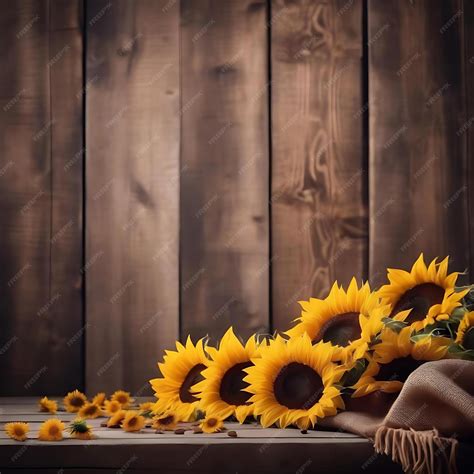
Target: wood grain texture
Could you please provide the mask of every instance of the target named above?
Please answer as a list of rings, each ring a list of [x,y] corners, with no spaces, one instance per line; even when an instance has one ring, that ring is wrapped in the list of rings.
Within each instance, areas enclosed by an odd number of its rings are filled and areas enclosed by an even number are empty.
[[[378,284],[385,281],[385,267],[409,267],[422,250],[427,258],[450,255],[452,267],[462,272],[469,264],[469,241],[467,207],[465,108],[463,78],[462,4],[459,0],[402,2],[391,0],[382,3],[368,0],[369,55],[370,133],[370,269],[371,279]]]
[[[91,391],[124,387],[134,392],[145,393],[150,378],[156,376],[156,361],[161,358],[163,349],[170,346],[178,334],[179,111],[179,3],[149,0],[121,1],[87,1],[87,103],[86,107],[87,177],[86,212],[87,224],[85,273],[86,277],[87,328],[86,387]]]
[[[291,3],[275,0],[272,3],[272,140],[273,144],[272,167],[272,202],[273,318],[275,328],[284,330],[299,312],[298,300],[325,296],[335,279],[345,286],[353,275],[359,278],[366,277],[367,241],[367,214],[366,189],[367,175],[363,143],[362,48],[362,2],[335,1],[331,2],[302,0]]]
[[[61,12],[51,13],[55,2],[22,0],[21,2],[2,2],[0,54],[2,61],[0,81],[0,137],[1,154],[0,175],[2,194],[0,209],[3,230],[0,236],[1,305],[0,334],[0,371],[2,380],[9,380],[0,387],[1,394],[45,394],[64,389],[78,382],[77,375],[81,361],[80,347],[70,348],[65,344],[80,324],[80,296],[77,291],[68,291],[76,282],[71,266],[78,272],[77,257],[80,253],[80,220],[67,232],[54,250],[54,232],[59,231],[57,219],[67,219],[70,210],[81,211],[76,202],[81,200],[80,186],[71,186],[73,182],[80,183],[81,171],[64,184],[55,171],[69,147],[75,148],[74,134],[81,136],[79,104],[68,92],[69,87],[80,86],[82,54],[77,24],[68,37],[75,42],[63,64],[56,55],[56,49],[62,41],[58,32],[69,19]],[[57,84],[57,72],[65,67],[71,69],[69,77],[74,77],[72,84]],[[58,308],[71,308],[66,314],[58,316]],[[70,186],[65,196],[60,190]]]
[[[220,336],[231,324],[243,338],[256,331],[266,331],[269,325],[269,254],[268,201],[268,97],[266,4],[252,0],[202,1],[182,0],[181,5],[181,83],[182,87],[181,108],[182,137],[181,142],[181,308],[182,338],[189,334],[196,338],[209,334],[213,339]]]
[[[467,177],[468,183],[468,226],[470,249],[470,258],[468,264],[471,281],[474,274],[474,3],[467,0],[463,0],[463,9],[464,67],[464,85],[466,105],[466,124],[467,128],[466,133]]]

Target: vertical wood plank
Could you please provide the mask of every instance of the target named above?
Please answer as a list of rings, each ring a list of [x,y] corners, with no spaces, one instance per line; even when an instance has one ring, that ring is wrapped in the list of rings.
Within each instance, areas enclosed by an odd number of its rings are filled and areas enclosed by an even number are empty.
[[[52,251],[52,231],[57,229],[52,217],[56,212],[56,187],[52,180],[59,157],[54,153],[63,153],[58,145],[61,140],[67,141],[60,115],[55,115],[52,105],[53,100],[65,101],[63,107],[75,109],[75,102],[62,95],[64,89],[59,85],[53,90],[51,81],[53,53],[56,37],[51,21],[51,2],[22,0],[17,2],[2,2],[0,54],[2,65],[0,76],[0,146],[2,150],[0,168],[2,195],[0,202],[3,229],[0,236],[0,264],[2,295],[0,299],[0,371],[3,382],[0,389],[1,394],[29,395],[58,393],[76,380],[79,367],[80,348],[70,351],[66,343],[78,322],[77,314],[74,309],[57,323],[58,306],[65,308],[76,302],[66,290],[58,296],[52,292],[51,280],[58,278],[66,285],[72,285],[71,274],[63,272],[55,273],[57,267],[51,264],[54,259]],[[82,54],[72,49],[69,64],[80,64]],[[56,27],[61,28],[62,17],[56,15]],[[72,231],[76,239],[80,234],[77,228]],[[70,366],[63,363],[69,359]]]
[[[368,7],[369,39],[373,38],[369,48],[370,140],[370,267],[371,279],[378,283],[384,282],[386,266],[409,267],[422,250],[429,260],[436,256],[450,255],[453,269],[464,270],[469,260],[466,169],[465,130],[466,121],[463,83],[462,6],[460,0],[402,2],[391,0],[383,3],[369,0]]]
[[[87,32],[88,36],[87,67],[86,139],[87,147],[86,180],[86,310],[87,318],[86,359],[87,363],[86,384],[88,391],[124,387],[134,392],[145,393],[147,380],[156,375],[156,364],[164,347],[169,347],[178,334],[179,113],[179,2],[145,0],[91,1],[87,2]]]
[[[332,2],[299,0],[291,3],[278,0],[272,0],[272,139],[273,145],[272,168],[272,201],[273,316],[275,327],[284,331],[299,313],[298,300],[324,296],[335,279],[346,285],[354,275],[361,279],[366,276],[367,248],[367,201],[366,197],[367,173],[363,137],[365,111],[362,84],[362,1],[336,1]]]
[[[82,386],[84,382],[84,334],[82,306],[83,225],[82,220],[84,145],[83,140],[83,58],[82,13],[82,0],[51,0],[51,10],[50,57],[48,65],[51,85],[51,115],[52,119],[51,136],[52,157],[51,162],[52,199],[51,210],[51,300],[55,300],[51,306],[48,332],[50,346],[61,348],[62,357],[51,368],[56,381],[54,389],[57,395]]]
[[[474,72],[474,3],[468,0],[463,0],[463,28],[464,50],[464,85],[466,96],[466,124],[463,129],[466,134],[467,178],[468,194],[467,198],[468,206],[469,235],[470,249],[469,273],[471,277],[471,281],[474,274],[474,172]]]
[[[269,327],[268,296],[269,292],[268,167],[268,97],[266,3],[252,0],[204,1],[183,0],[181,18],[181,80],[182,88],[181,111],[182,132],[181,145],[181,305],[182,338],[189,334],[196,338],[208,334],[213,338],[221,336],[228,326],[232,325],[242,337]]]

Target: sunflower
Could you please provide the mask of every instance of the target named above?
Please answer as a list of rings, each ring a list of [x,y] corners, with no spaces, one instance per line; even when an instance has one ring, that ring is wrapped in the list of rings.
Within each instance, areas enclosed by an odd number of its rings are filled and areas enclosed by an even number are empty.
[[[461,304],[460,300],[465,296],[469,289],[457,292],[455,286],[459,273],[455,272],[448,275],[448,257],[439,263],[434,259],[427,268],[422,253],[409,272],[399,269],[388,269],[388,279],[390,283],[381,287],[378,293],[383,302],[391,306],[391,317],[404,310],[411,310],[406,320],[413,331],[419,331],[439,320],[447,319],[453,310]]]
[[[224,419],[214,416],[207,416],[199,425],[203,432],[206,433],[215,433],[221,431],[224,425],[223,420]]]
[[[460,345],[467,350],[474,350],[474,311],[465,314],[459,325],[457,330],[455,342]]]
[[[446,354],[450,340],[446,338],[427,335],[418,337],[415,343],[411,338],[411,327],[405,327],[399,333],[387,329],[381,332],[380,342],[373,347],[374,353],[365,370],[358,381],[353,387],[356,391],[351,395],[355,398],[363,396],[378,390],[390,393],[400,391],[405,381],[412,372],[425,362],[442,359]]]
[[[54,418],[49,419],[42,423],[39,430],[38,439],[44,441],[58,441],[63,439],[63,431],[65,427],[64,423],[61,420]]]
[[[166,412],[153,418],[152,428],[159,430],[174,430],[177,425],[178,420],[175,414],[171,412]]]
[[[286,342],[281,336],[277,336],[262,352],[262,357],[254,360],[254,365],[244,369],[248,374],[243,380],[249,384],[247,390],[254,395],[249,400],[254,403],[254,415],[261,415],[260,422],[265,427],[270,426],[276,422],[283,428],[291,424],[295,424],[304,430],[316,423],[317,419],[336,414],[338,408],[345,408],[341,396],[340,391],[336,386],[343,374],[344,370],[333,363],[335,348],[329,343],[320,342],[314,346],[310,338],[306,333],[299,337],[295,337]]]
[[[92,430],[91,426],[87,425],[86,420],[78,419],[73,421],[72,421],[69,427],[69,431],[74,438],[84,440],[92,440]]]
[[[121,407],[125,409],[129,407],[134,401],[135,400],[131,397],[129,392],[126,392],[122,390],[117,390],[112,394],[111,399],[112,401],[116,401],[120,403]]]
[[[199,400],[192,388],[196,383],[202,380],[202,371],[208,366],[209,362],[204,350],[203,340],[199,340],[194,346],[189,336],[185,345],[176,342],[177,351],[165,351],[164,361],[158,365],[163,377],[154,379],[153,378],[150,382],[158,400],[155,405],[154,412],[161,413],[171,410],[174,412],[180,421],[189,421],[193,416],[195,411],[199,406]]]
[[[22,422],[12,422],[5,424],[4,429],[8,436],[13,439],[19,441],[24,441],[27,439],[27,435],[29,431],[29,424]]]
[[[57,402],[53,400],[51,400],[47,397],[43,397],[39,402],[39,408],[41,412],[46,412],[54,414],[57,412],[58,406]]]
[[[77,390],[72,391],[74,392],[69,392],[64,398],[63,402],[65,406],[66,411],[74,413],[78,412],[81,407],[87,402],[87,397],[81,392]]]
[[[135,411],[131,410],[127,411],[123,420],[121,426],[123,430],[129,432],[133,432],[140,431],[145,425],[145,418],[140,415]]]
[[[242,379],[247,375],[243,370],[254,364],[250,361],[259,356],[259,347],[255,337],[250,337],[244,346],[235,335],[232,328],[229,328],[220,341],[218,349],[209,347],[207,350],[212,360],[202,374],[205,379],[193,387],[199,394],[202,408],[208,414],[224,419],[234,415],[241,424],[248,416],[253,414],[252,404],[248,401],[251,395],[244,390],[247,385]]]
[[[312,298],[308,301],[299,301],[303,309],[301,317],[297,319],[298,323],[285,333],[291,338],[307,333],[314,343],[321,341],[330,343],[338,349],[334,353],[336,359],[346,361],[352,357],[357,358],[362,356],[371,340],[380,330],[383,326],[382,318],[387,317],[390,309],[388,305],[382,305],[377,294],[371,291],[368,282],[359,288],[354,277],[350,282],[347,292],[335,282],[328,296],[324,299]]]
[[[92,400],[92,403],[98,406],[102,407],[104,403],[106,398],[106,394],[104,392],[100,392],[95,395]]]
[[[122,422],[126,415],[127,411],[122,409],[120,409],[114,413],[109,419],[107,422],[107,427],[110,428],[119,428]]]
[[[144,402],[139,404],[140,411],[147,412],[154,410],[155,402]]]
[[[108,415],[112,415],[122,409],[122,406],[118,401],[114,400],[105,400],[104,405],[105,410]]]
[[[88,419],[86,418],[93,419],[103,415],[101,408],[97,405],[93,403],[86,403],[81,408],[78,413],[79,417],[81,418]]]

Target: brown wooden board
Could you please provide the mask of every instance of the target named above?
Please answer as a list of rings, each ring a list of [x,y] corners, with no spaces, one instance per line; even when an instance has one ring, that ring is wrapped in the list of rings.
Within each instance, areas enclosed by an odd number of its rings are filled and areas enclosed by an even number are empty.
[[[428,261],[436,256],[450,256],[453,268],[463,272],[469,260],[469,228],[467,211],[466,150],[466,121],[463,71],[462,2],[458,0],[422,0],[414,2],[384,1],[368,0],[370,126],[369,131],[370,168],[370,278],[377,284],[385,281],[385,267],[409,267],[423,250]]]
[[[362,86],[362,1],[300,1],[288,3],[278,0],[273,0],[271,16],[272,134],[272,267],[273,319],[275,328],[284,330],[299,312],[298,300],[325,296],[335,279],[346,286],[353,275],[360,278],[366,277],[367,244],[367,209],[366,194],[367,172],[364,154],[363,135],[364,109]]]
[[[190,334],[195,338],[208,334],[213,338],[219,337],[231,324],[243,338],[256,331],[266,331],[269,325],[269,238],[268,215],[268,96],[266,4],[251,0],[197,1],[183,0],[181,4],[181,120],[182,126],[181,149],[181,337]]]
[[[81,324],[80,292],[75,289],[81,249],[80,236],[81,169],[64,179],[60,168],[64,156],[80,145],[81,129],[80,102],[75,99],[73,88],[80,88],[82,52],[78,24],[70,25],[71,15],[78,15],[77,2],[71,2],[68,9],[52,13],[56,2],[23,0],[19,2],[2,2],[0,33],[1,37],[0,107],[0,176],[2,195],[0,206],[2,229],[0,236],[1,309],[0,328],[0,394],[36,394],[65,389],[76,381],[80,384],[80,346],[69,348],[67,342]],[[62,221],[71,217],[76,218],[76,223],[59,236]],[[64,57],[57,50],[64,41],[71,44]],[[58,82],[58,74],[69,80],[68,84]],[[70,308],[67,314],[58,316],[60,309]],[[67,34],[57,31],[65,27],[72,28]]]
[[[86,386],[89,391],[123,388],[146,394],[149,379],[157,375],[156,363],[165,347],[169,347],[178,335],[178,270],[179,128],[179,3],[162,0],[113,1],[87,1],[87,78],[86,131],[87,153],[86,176],[86,254],[85,265],[86,287]]]

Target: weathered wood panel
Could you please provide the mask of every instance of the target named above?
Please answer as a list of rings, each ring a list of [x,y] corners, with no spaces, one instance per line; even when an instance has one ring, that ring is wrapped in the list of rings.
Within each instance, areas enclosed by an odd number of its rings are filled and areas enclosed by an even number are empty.
[[[268,100],[266,4],[252,0],[204,1],[182,0],[181,5],[181,81],[182,87],[181,110],[182,135],[181,144],[181,307],[182,336],[200,337],[207,334],[217,338],[232,324],[244,338],[253,332],[265,330],[269,324],[268,146]]]
[[[280,0],[273,0],[272,5],[272,65],[272,202],[273,319],[276,329],[285,329],[299,312],[298,300],[324,296],[335,279],[346,285],[353,275],[361,278],[366,276],[367,245],[367,213],[366,190],[367,175],[363,140],[364,108],[362,82],[362,1],[337,1],[331,2],[302,0],[289,4]]]
[[[87,73],[86,136],[87,150],[86,179],[86,312],[87,316],[86,387],[91,391],[121,387],[140,393],[147,388],[147,382],[156,372],[156,361],[161,357],[163,348],[170,346],[178,334],[178,232],[179,210],[179,3],[149,0],[107,2],[109,1],[87,1]]]
[[[0,209],[2,228],[0,236],[1,307],[0,352],[1,394],[30,394],[49,393],[64,389],[77,380],[77,372],[80,368],[80,347],[69,348],[66,342],[80,323],[80,296],[66,289],[76,283],[67,267],[75,264],[76,247],[80,240],[80,227],[71,228],[60,246],[62,263],[58,266],[59,255],[53,249],[53,232],[59,231],[56,218],[65,217],[81,198],[80,190],[77,186],[68,191],[68,196],[61,195],[61,186],[54,170],[68,147],[74,144],[73,133],[81,134],[77,103],[67,92],[69,85],[57,84],[56,73],[64,67],[71,68],[77,85],[82,81],[77,68],[81,63],[80,37],[76,26],[69,36],[75,40],[65,64],[60,64],[59,57],[55,57],[60,41],[56,29],[62,28],[68,20],[60,11],[52,15],[53,2],[24,0],[20,2],[2,2],[0,53],[2,66],[0,74],[0,149],[0,175],[2,194]],[[72,310],[58,318],[57,308],[68,308]],[[62,105],[56,106],[58,99]]]
[[[469,260],[469,223],[467,215],[466,133],[465,98],[463,86],[463,69],[462,4],[460,0],[402,2],[391,0],[384,2],[368,0],[370,125],[369,147],[370,151],[370,274],[373,281],[380,283],[384,281],[386,266],[408,267],[422,250],[428,259],[438,256],[450,255],[454,268],[464,270]]]
[[[467,162],[468,210],[468,227],[470,247],[470,260],[465,265],[469,267],[470,280],[473,281],[474,271],[474,2],[467,0],[463,0],[463,7],[464,66],[464,86],[466,94],[466,144]]]
[[[50,58],[48,63],[51,88],[51,182],[53,198],[51,204],[51,303],[48,333],[48,342],[43,343],[60,351],[59,357],[52,361],[50,368],[56,383],[49,390],[55,393],[65,393],[84,384],[83,321],[82,291],[83,239],[82,205],[83,199],[83,160],[84,154],[83,131],[83,49],[82,22],[82,2],[78,0],[50,0],[51,6]]]

